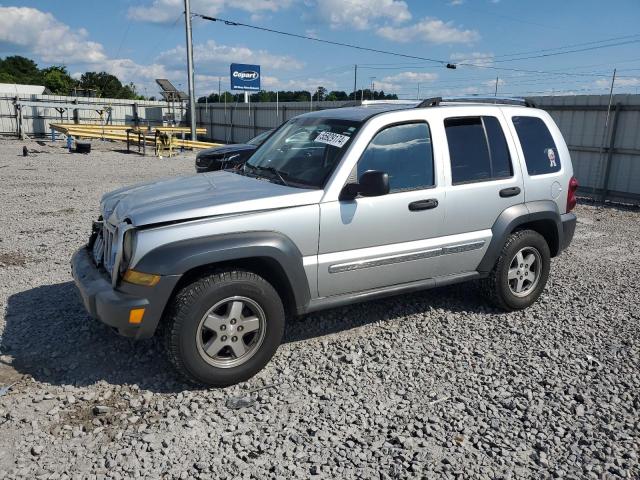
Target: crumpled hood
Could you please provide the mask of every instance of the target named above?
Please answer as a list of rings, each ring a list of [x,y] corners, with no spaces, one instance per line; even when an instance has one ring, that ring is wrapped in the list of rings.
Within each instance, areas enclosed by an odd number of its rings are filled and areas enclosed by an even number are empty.
[[[322,190],[308,190],[285,186],[225,171],[213,172],[144,183],[122,188],[106,194],[101,199],[101,210],[104,217],[109,223],[116,225],[127,218],[136,227],[166,222],[181,221],[204,217],[306,205],[318,203],[322,195]]]

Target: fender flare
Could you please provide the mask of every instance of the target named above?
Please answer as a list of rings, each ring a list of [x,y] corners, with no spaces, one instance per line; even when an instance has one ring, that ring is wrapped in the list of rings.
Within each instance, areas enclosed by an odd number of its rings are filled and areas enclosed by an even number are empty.
[[[150,272],[161,275],[182,275],[195,268],[217,263],[254,258],[266,258],[276,262],[281,268],[288,282],[297,307],[307,305],[310,300],[310,291],[307,277],[303,265],[303,256],[293,241],[281,233],[270,231],[255,231],[238,233],[214,235],[182,240],[162,245],[145,254],[135,265],[135,269],[144,272]]]
[[[521,225],[532,222],[544,220],[553,222],[555,226],[554,234],[557,234],[558,245],[562,245],[563,231],[560,214],[556,203],[550,200],[541,200],[514,205],[504,210],[498,217],[491,228],[492,232],[492,238],[483,258],[476,270],[482,274],[486,274],[492,270],[496,262],[509,235]]]

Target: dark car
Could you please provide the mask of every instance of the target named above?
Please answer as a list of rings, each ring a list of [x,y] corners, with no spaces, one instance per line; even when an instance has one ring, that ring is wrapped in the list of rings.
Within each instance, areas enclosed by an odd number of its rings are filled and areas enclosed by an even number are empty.
[[[206,172],[240,167],[266,139],[274,130],[269,130],[260,134],[243,144],[233,144],[201,150],[196,156],[196,160],[195,164],[197,173],[201,173]]]

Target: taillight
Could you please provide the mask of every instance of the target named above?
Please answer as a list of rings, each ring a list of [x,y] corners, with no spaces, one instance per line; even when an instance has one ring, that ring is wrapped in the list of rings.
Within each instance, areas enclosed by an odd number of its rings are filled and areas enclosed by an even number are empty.
[[[572,177],[569,182],[567,198],[566,212],[568,213],[575,208],[577,202],[576,195],[577,190],[579,185],[577,179],[574,177]]]

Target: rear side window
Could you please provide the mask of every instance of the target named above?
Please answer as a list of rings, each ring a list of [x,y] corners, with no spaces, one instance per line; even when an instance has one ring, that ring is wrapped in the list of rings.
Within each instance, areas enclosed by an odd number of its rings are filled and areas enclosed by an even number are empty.
[[[557,148],[550,132],[542,119],[535,117],[519,116],[521,117],[513,117],[513,121],[524,155],[528,173],[530,175],[538,175],[560,171],[561,166]]]
[[[503,131],[497,118],[488,116],[481,117],[462,117],[445,119],[445,127],[449,149],[453,184],[458,184],[491,180],[511,177],[513,173],[511,159],[508,147]]]
[[[389,179],[390,192],[428,188],[434,186],[434,169],[429,128],[426,123],[412,123],[392,126],[378,132],[367,147],[359,161],[357,171],[359,178],[365,171],[376,170],[388,173]]]

